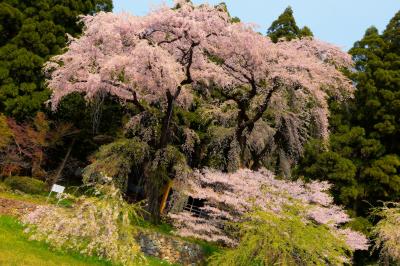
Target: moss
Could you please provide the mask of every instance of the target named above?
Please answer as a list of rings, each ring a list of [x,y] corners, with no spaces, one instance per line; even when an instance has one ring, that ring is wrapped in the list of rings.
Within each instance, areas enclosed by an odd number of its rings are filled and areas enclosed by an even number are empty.
[[[19,190],[26,193],[33,194],[42,194],[46,192],[46,185],[44,182],[37,179],[23,176],[10,176],[12,177],[7,177],[4,182],[10,188],[15,190]]]

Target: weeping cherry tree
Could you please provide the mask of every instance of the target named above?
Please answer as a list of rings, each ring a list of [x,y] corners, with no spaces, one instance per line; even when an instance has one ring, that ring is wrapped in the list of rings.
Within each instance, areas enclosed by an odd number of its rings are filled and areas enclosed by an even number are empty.
[[[351,95],[354,88],[339,69],[351,67],[352,63],[349,56],[335,47],[317,40],[304,39],[274,44],[270,39],[257,33],[253,26],[243,23],[234,23],[225,9],[206,5],[195,6],[185,1],[179,1],[175,8],[162,7],[142,17],[124,14],[100,13],[94,16],[83,16],[84,32],[79,38],[72,38],[64,54],[53,57],[46,67],[49,87],[52,91],[51,104],[55,111],[64,96],[74,92],[82,93],[89,102],[100,93],[116,98],[125,106],[134,106],[135,113],[129,123],[131,138],[143,150],[132,155],[132,160],[140,164],[140,171],[146,183],[146,195],[149,201],[149,210],[157,221],[162,190],[167,180],[190,172],[187,162],[187,152],[172,139],[171,125],[175,123],[173,118],[177,108],[192,112],[196,102],[196,110],[204,110],[203,117],[210,120],[206,147],[210,156],[225,156],[226,165],[210,166],[226,171],[233,171],[239,168],[259,168],[266,163],[266,158],[274,152],[280,157],[295,161],[307,139],[315,136],[326,139],[328,132],[328,97],[343,99]],[[193,139],[202,140],[190,126],[183,126],[183,132]],[[202,168],[206,163],[202,159],[195,168]],[[228,148],[220,147],[222,140]],[[193,145],[188,148],[193,151]]]

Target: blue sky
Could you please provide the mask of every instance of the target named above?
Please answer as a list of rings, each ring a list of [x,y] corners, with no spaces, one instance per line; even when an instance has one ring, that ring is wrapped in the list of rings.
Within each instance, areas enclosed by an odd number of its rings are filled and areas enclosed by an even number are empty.
[[[389,21],[400,8],[400,0],[290,0],[225,0],[232,16],[236,16],[245,22],[253,22],[259,25],[258,31],[265,33],[270,24],[282,13],[287,6],[292,6],[297,23],[300,27],[306,25],[310,27],[316,37],[322,40],[336,44],[346,50],[352,47],[353,43],[361,38],[368,27],[372,25],[376,26],[379,30],[383,30]],[[172,6],[172,0],[113,0],[114,6],[114,12],[125,11],[137,15],[145,15],[151,7],[155,7],[164,2]],[[223,0],[193,0],[195,4],[204,3],[217,4]]]

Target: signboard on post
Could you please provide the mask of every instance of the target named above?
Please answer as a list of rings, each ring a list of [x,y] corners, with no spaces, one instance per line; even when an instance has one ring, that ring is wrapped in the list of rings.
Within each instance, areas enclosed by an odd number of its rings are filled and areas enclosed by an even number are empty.
[[[57,194],[57,198],[59,199],[57,203],[58,206],[58,204],[61,199],[61,195],[64,191],[65,187],[60,185],[54,184],[53,185],[49,194],[46,201],[47,202],[52,192],[58,193]]]
[[[65,187],[55,184],[52,186],[52,187],[51,191],[54,192],[59,193],[63,193],[63,192],[65,188]]]

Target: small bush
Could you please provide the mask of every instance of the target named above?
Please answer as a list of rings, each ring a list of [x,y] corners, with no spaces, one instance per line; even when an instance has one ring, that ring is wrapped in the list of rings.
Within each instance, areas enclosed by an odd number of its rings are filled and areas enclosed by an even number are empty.
[[[2,182],[0,180],[0,194],[2,192],[6,192],[8,190],[8,186],[7,186]]]
[[[248,266],[280,265],[284,266],[293,265],[343,265],[349,263],[351,258],[352,252],[342,237],[334,234],[326,225],[319,225],[302,219],[300,214],[301,208],[294,206],[288,206],[278,215],[272,212],[257,210],[248,214],[245,221],[236,224],[240,240],[239,245],[232,249],[227,249],[220,253],[217,253],[210,258],[209,266]]]
[[[380,255],[381,265],[400,265],[400,202],[386,202],[383,207],[377,208],[373,210],[372,214],[381,219],[372,230],[375,242],[374,249],[380,251]]]
[[[23,176],[12,176],[5,179],[4,183],[12,189],[17,190],[30,194],[41,194],[45,192],[46,190],[46,185],[44,182],[37,179],[32,178]]]
[[[32,212],[23,217],[23,221],[26,226],[25,232],[29,234],[31,240],[44,241],[53,247],[58,250],[73,250],[91,256],[95,255],[99,257],[113,262],[119,265],[130,266],[147,265],[147,262],[138,244],[135,240],[136,228],[133,224],[140,217],[138,213],[142,211],[140,205],[132,205],[125,202],[120,191],[112,185],[97,185],[92,189],[93,193],[90,197],[84,196],[79,197],[73,207],[68,209],[50,205],[39,206]]]

